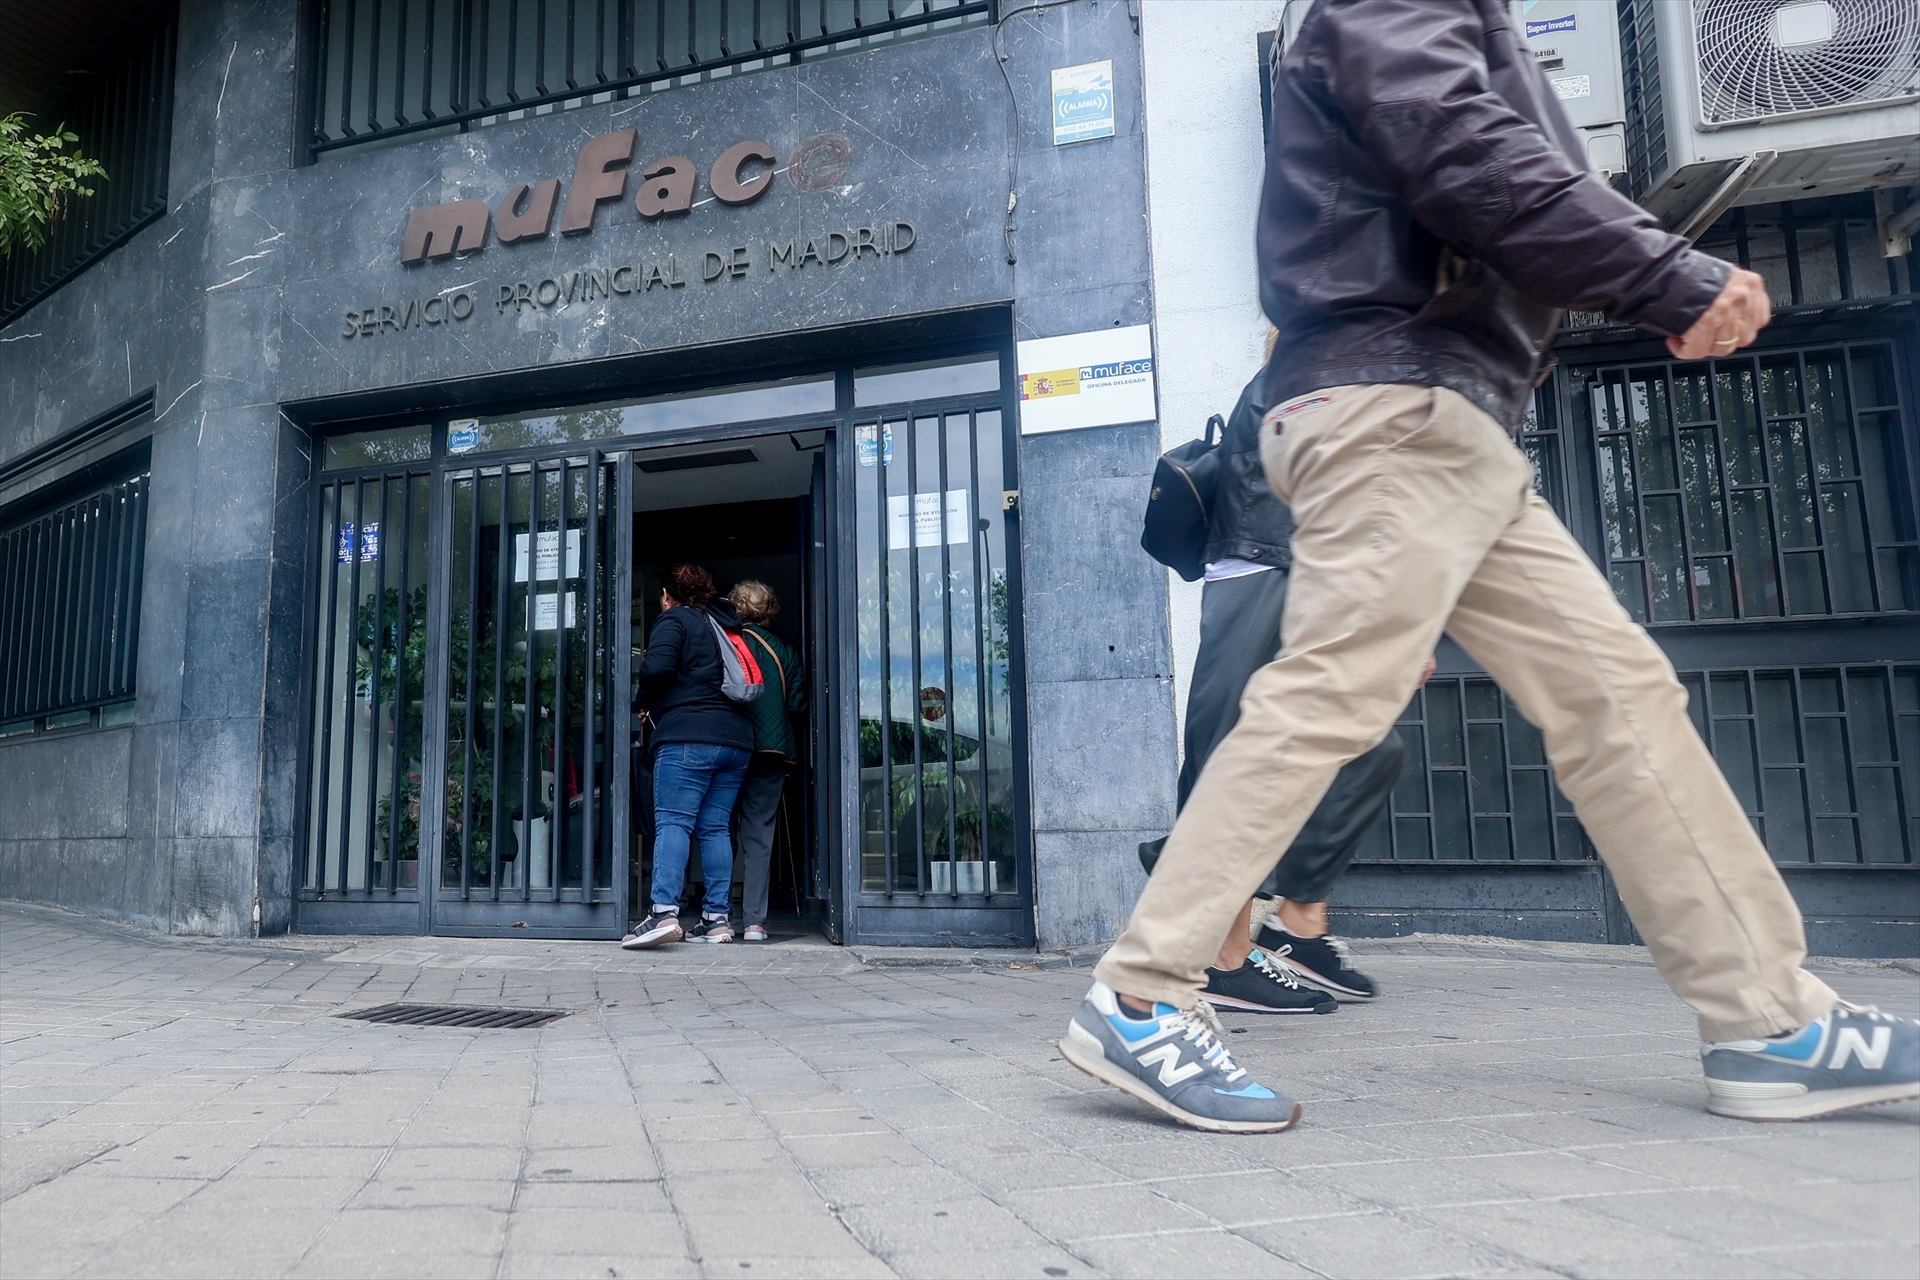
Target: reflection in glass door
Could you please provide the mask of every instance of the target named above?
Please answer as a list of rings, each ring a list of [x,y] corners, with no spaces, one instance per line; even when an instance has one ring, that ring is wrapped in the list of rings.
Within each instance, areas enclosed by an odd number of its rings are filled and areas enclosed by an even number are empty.
[[[328,478],[320,484],[311,683],[313,708],[301,897],[308,902],[328,902],[325,919],[340,928],[408,927],[417,917],[421,836],[422,720],[427,669],[428,537],[429,477],[424,470]]]
[[[594,453],[589,457],[477,468],[448,475],[448,599],[442,842],[432,923],[436,931],[479,932],[527,926],[561,934],[618,935],[624,923],[625,854],[628,842],[625,665],[627,608],[617,607],[622,520],[614,518],[621,466]]]
[[[856,532],[858,830],[852,870],[861,905],[857,935],[876,942],[893,933],[1023,941],[1028,933],[1026,865],[1019,814],[1021,766],[1014,717],[1011,536],[1003,417],[999,408],[924,409],[880,412],[853,425],[853,480]],[[913,908],[917,919],[890,918],[885,907]],[[951,910],[944,923],[923,914],[943,906]]]

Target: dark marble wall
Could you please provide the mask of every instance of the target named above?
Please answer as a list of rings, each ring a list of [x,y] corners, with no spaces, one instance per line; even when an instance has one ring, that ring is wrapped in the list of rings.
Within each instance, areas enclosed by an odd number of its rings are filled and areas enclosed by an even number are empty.
[[[1148,322],[1150,302],[1137,36],[1123,0],[1074,0],[1008,16],[997,31],[983,29],[293,166],[294,6],[272,0],[204,0],[183,6],[168,214],[0,333],[0,462],[53,441],[146,388],[154,393],[153,493],[135,726],[51,742],[0,744],[0,894],[49,900],[196,933],[276,932],[289,924],[310,440],[282,406],[309,420],[324,400],[409,387],[457,397],[465,381],[500,395],[518,372],[625,358],[901,318],[1008,306],[1019,339]],[[1110,936],[1138,889],[1132,843],[1164,828],[1172,808],[1173,734],[1164,576],[1134,550],[1138,502],[1158,438],[1152,424],[1023,439],[1021,473],[1039,940],[1058,946]],[[701,166],[700,202],[686,215],[647,223],[626,199],[602,204],[590,235],[553,235],[408,267],[398,261],[409,209],[474,196],[494,206],[513,184],[560,178],[563,205],[581,143],[600,133],[635,129],[634,164],[684,154]],[[706,167],[734,141],[763,139],[785,165],[802,143],[825,134],[845,141],[850,159],[837,179],[798,184],[782,171],[761,200],[737,209],[707,199]],[[1050,144],[1050,69],[1103,58],[1115,62],[1119,136],[1059,149]],[[676,267],[686,285],[548,307],[499,309],[499,288],[627,263]],[[917,240],[907,253],[771,270],[769,244],[909,222]],[[468,320],[344,337],[346,315],[469,291],[477,304]],[[63,771],[97,780],[22,809],[20,794]],[[746,272],[703,282],[704,255],[745,249]],[[1010,256],[1003,232],[1010,183],[1019,193]]]

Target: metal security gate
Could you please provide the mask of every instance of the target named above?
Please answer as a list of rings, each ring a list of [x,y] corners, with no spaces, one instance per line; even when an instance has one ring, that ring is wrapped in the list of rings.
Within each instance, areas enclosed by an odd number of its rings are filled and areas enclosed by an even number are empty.
[[[299,892],[304,926],[346,931],[415,931],[419,928],[422,840],[423,716],[427,686],[430,476],[423,467],[328,477],[319,484],[309,673],[313,713],[308,748],[305,850]]]
[[[619,937],[626,925],[627,856],[630,848],[628,696],[630,620],[628,578],[627,458],[588,456],[452,471],[443,476],[448,514],[444,684],[433,702],[446,709],[435,799],[441,836],[430,913],[433,932],[467,934],[532,928],[551,936]]]
[[[851,448],[842,454],[843,534],[853,544],[852,589],[842,633],[858,637],[851,655],[857,688],[847,737],[858,779],[856,829],[845,836],[844,880],[852,888],[852,941],[1017,945],[1031,942],[1031,869],[1025,843],[1025,741],[1016,727],[1022,681],[1010,601],[1018,599],[1018,503],[1012,484],[1011,448],[999,406],[933,404],[882,410],[853,419]]]

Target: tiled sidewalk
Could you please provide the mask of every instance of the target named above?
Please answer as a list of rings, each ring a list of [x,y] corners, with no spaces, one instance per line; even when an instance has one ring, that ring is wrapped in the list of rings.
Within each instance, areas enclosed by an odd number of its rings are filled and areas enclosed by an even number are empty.
[[[1802,1126],[1752,1126],[1704,1114],[1690,1019],[1635,949],[1417,940],[1362,948],[1389,996],[1331,1017],[1230,1021],[1240,1058],[1305,1101],[1305,1122],[1287,1135],[1219,1139],[1173,1127],[1063,1065],[1053,1046],[1087,975],[1035,956],[868,968],[857,954],[815,943],[626,954],[604,944],[364,938],[241,944],[159,939],[36,908],[0,903],[0,1275],[919,1276],[1920,1275],[1920,1107],[1905,1105]],[[464,1031],[370,1025],[332,1015],[393,1000],[564,1007],[570,1015],[538,1031]],[[1920,1013],[1916,967],[1843,961],[1820,967],[1847,996]]]

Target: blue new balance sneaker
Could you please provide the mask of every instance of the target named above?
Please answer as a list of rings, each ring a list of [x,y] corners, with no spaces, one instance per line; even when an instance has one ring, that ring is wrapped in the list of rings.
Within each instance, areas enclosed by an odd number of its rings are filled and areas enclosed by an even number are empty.
[[[1114,990],[1095,981],[1059,1045],[1066,1061],[1191,1127],[1212,1132],[1239,1133],[1278,1132],[1296,1123],[1301,1109],[1294,1100],[1254,1082],[1231,1058],[1219,1038],[1220,1026],[1208,1010],[1181,1011],[1168,1004],[1156,1004],[1152,1017],[1135,1017],[1122,1010]]]
[[[1841,1001],[1828,1014],[1796,1032],[1765,1039],[1707,1043],[1701,1050],[1709,1095],[1708,1110],[1716,1114],[1752,1120],[1804,1120],[1877,1104],[1920,1098],[1920,1021],[1903,1019]]]

